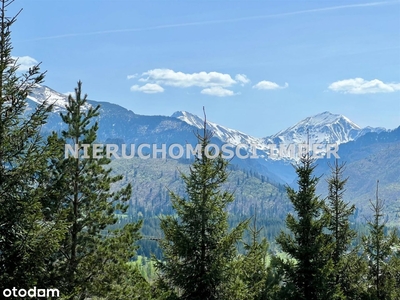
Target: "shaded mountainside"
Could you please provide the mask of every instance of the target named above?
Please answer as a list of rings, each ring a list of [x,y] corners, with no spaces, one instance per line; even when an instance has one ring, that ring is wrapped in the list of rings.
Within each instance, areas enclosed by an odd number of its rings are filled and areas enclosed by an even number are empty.
[[[376,184],[379,179],[379,194],[381,199],[385,200],[385,213],[389,214],[389,222],[395,222],[400,223],[400,127],[386,132],[374,133],[368,133],[355,141],[343,144],[339,148],[338,153],[340,157],[339,162],[346,162],[346,168],[344,175],[349,178],[345,195],[346,199],[357,206],[361,217],[370,215],[369,200],[375,198]],[[317,172],[323,176],[319,188],[321,194],[326,195],[326,183],[324,179],[329,175],[329,168],[328,163],[333,163],[333,160],[328,161],[323,159],[318,161],[318,165]]]
[[[150,216],[173,213],[170,205],[169,196],[169,190],[183,196],[185,195],[184,184],[179,172],[185,173],[189,172],[190,160],[158,159],[141,159],[136,157],[128,160],[122,159],[112,161],[111,167],[115,173],[124,175],[124,180],[118,184],[123,185],[131,183],[133,187],[133,193],[131,203],[133,209],[130,213],[142,216]],[[234,193],[235,200],[229,207],[229,213],[240,216],[250,216],[253,212],[254,208],[259,209],[269,215],[264,217],[282,220],[290,209],[290,205],[286,195],[285,186],[270,182],[268,178],[252,171],[244,171],[233,165],[230,168],[230,173],[228,181],[222,188]]]

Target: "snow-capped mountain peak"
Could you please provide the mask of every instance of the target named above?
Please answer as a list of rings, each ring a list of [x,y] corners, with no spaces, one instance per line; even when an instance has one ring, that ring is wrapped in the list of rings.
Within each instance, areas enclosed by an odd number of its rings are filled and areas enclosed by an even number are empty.
[[[232,129],[207,121],[207,128],[212,131],[214,136],[218,138],[223,142],[235,145],[241,144],[250,145],[261,151],[265,151],[269,148],[269,144],[282,145],[309,143],[312,144],[340,144],[352,141],[369,132],[380,132],[386,130],[383,128],[374,128],[370,127],[362,128],[344,116],[339,114],[335,114],[325,111],[325,112],[308,117],[292,126],[273,135],[265,138],[259,138],[251,136],[237,130]],[[185,111],[178,111],[171,116],[181,120],[188,124],[196,127],[202,129],[204,125],[204,121],[200,117]]]
[[[203,128],[204,124],[204,120],[203,120],[199,117],[186,111],[177,111],[170,116],[173,117],[174,117],[179,119],[190,125],[194,126],[198,128]]]
[[[42,85],[35,85],[35,86],[30,94],[27,98],[37,104],[41,104],[46,101],[49,105],[53,104],[54,106],[54,112],[57,112],[65,110],[65,108],[68,103],[68,96],[64,94],[58,92],[46,86]],[[90,104],[86,103],[86,108],[90,107]]]
[[[352,128],[357,129],[361,129],[358,125],[354,123],[346,117],[342,115],[338,114],[334,114],[327,111],[324,112],[313,116],[311,116],[305,119],[299,123],[297,124],[303,123],[304,125],[304,123],[308,126],[318,126],[337,123],[344,122],[348,123]]]
[[[327,111],[308,117],[294,125],[271,136],[264,138],[266,142],[290,144],[291,143],[304,143],[309,139],[310,143],[335,143],[339,144],[348,142],[354,140],[359,137],[361,132],[364,134],[371,131],[381,131],[385,129],[381,128],[362,128],[344,116],[339,114],[333,114]]]

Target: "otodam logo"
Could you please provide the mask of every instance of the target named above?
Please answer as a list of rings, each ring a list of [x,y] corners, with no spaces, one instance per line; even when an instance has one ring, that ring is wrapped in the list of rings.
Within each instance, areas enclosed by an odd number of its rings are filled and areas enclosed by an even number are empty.
[[[194,145],[190,144],[150,144],[144,143],[139,145],[133,144],[124,144],[120,145],[114,144],[65,144],[64,157],[87,158],[102,159],[100,158],[129,159],[137,157],[142,159],[159,158],[164,159],[168,158],[177,159],[184,158],[189,159],[196,155],[201,157],[201,144]],[[275,159],[279,158],[298,159],[302,157],[306,154],[309,154],[311,158],[321,158],[325,157],[329,159],[332,156],[339,158],[337,153],[339,144],[322,144],[318,143],[312,144],[270,144],[264,145],[261,150],[256,144],[241,144],[235,145],[227,143],[220,146],[213,144],[208,144],[205,148],[204,154],[209,158],[216,158],[219,154],[225,159],[230,159],[234,157],[241,159],[257,159],[261,157],[265,158],[269,157]]]

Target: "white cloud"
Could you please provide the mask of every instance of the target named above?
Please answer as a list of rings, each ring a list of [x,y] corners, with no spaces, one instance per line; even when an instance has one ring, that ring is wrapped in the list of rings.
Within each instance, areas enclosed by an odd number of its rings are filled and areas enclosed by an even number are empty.
[[[137,85],[137,84],[131,87],[131,91],[140,91],[150,93],[164,92],[163,87],[170,86],[180,88],[190,88],[197,87],[202,88],[200,93],[214,96],[223,97],[237,95],[241,92],[234,93],[229,87],[237,85],[243,86],[250,82],[250,81],[245,74],[237,74],[233,77],[229,74],[217,72],[216,71],[208,72],[203,71],[192,73],[186,73],[179,71],[175,71],[171,69],[161,68],[145,71],[140,75],[136,74],[127,76],[127,80],[138,77],[138,82],[143,82],[144,86]]]
[[[219,86],[213,86],[215,87],[206,88],[201,91],[202,94],[210,95],[215,96],[222,97],[231,96],[235,95],[233,91],[229,90]]]
[[[170,69],[154,69],[143,73],[142,76],[148,76],[145,78],[140,78],[139,81],[144,82],[153,82],[164,85],[184,88],[196,86],[199,87],[228,87],[233,85],[237,83],[229,74],[225,74],[217,72],[206,72],[192,73],[192,74],[180,72],[176,72]]]
[[[133,79],[137,77],[138,77],[139,74],[138,73],[134,73],[136,74],[128,75],[127,76],[128,81],[129,79]]]
[[[28,69],[38,64],[38,62],[33,58],[29,56],[21,56],[19,57],[12,57],[13,60],[17,60],[17,65],[19,65],[18,70],[24,72],[30,70]]]
[[[243,85],[249,83],[250,81],[247,77],[246,75],[242,74],[237,74],[235,77],[235,79],[236,81],[241,83],[243,87]]]
[[[361,78],[355,78],[353,79],[349,79],[337,81],[330,84],[328,88],[333,91],[338,92],[354,94],[380,93],[400,91],[400,83],[385,83],[377,79],[372,80],[368,81]]]
[[[131,88],[131,91],[139,91],[145,93],[159,93],[164,92],[164,88],[157,84],[149,83],[146,84],[142,86],[137,85],[133,85]]]
[[[286,84],[284,86],[280,86],[276,83],[269,81],[264,80],[257,83],[257,84],[253,86],[253,88],[261,90],[269,90],[280,89],[287,88],[288,87],[288,83],[284,83]]]

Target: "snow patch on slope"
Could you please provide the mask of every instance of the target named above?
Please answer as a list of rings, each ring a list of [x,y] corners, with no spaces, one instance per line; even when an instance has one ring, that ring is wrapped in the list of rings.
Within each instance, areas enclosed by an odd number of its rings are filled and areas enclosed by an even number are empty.
[[[40,104],[41,104],[46,101],[49,105],[54,104],[54,110],[52,111],[56,112],[65,111],[65,109],[68,104],[68,96],[64,94],[62,94],[46,86],[42,85],[36,85],[32,90],[32,91],[27,97],[27,98],[35,103]],[[85,109],[88,109],[90,106],[90,104],[86,103]]]
[[[209,121],[207,121],[207,129],[213,133],[213,136],[218,138],[225,143],[229,143],[236,146],[240,144],[250,145],[254,145],[258,149],[264,148],[264,143],[262,139],[254,137],[244,133],[237,130],[231,129]],[[170,116],[180,119],[190,125],[191,125],[203,130],[204,122],[200,117],[185,111],[178,111]]]

